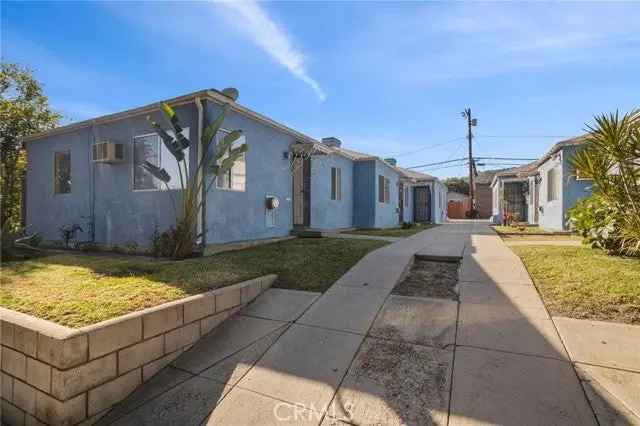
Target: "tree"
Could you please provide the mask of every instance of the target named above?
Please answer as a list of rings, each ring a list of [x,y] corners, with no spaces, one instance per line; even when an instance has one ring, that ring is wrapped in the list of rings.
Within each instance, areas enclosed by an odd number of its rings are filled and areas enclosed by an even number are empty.
[[[469,187],[468,178],[453,177],[444,179],[443,183],[447,186],[448,191],[468,195],[469,193]]]
[[[226,134],[216,145],[214,149],[210,149],[229,109],[229,105],[225,104],[217,118],[210,123],[204,130],[201,137],[201,144],[203,155],[197,165],[194,173],[190,173],[184,150],[191,145],[191,141],[182,134],[183,128],[175,111],[167,103],[161,103],[161,110],[171,128],[172,135],[159,124],[147,118],[154,129],[177,162],[182,193],[180,209],[176,208],[175,198],[173,202],[176,218],[176,226],[166,234],[170,242],[171,257],[178,259],[192,256],[199,236],[196,229],[198,212],[202,206],[207,194],[212,187],[218,176],[228,172],[239,158],[247,152],[247,145],[234,146],[234,143],[243,135],[239,129]],[[149,173],[168,187],[171,177],[166,170],[147,161],[142,165]],[[234,102],[238,97],[238,91],[233,88],[227,88],[221,92]],[[200,180],[200,172],[203,172]],[[207,175],[211,176],[208,181]],[[202,197],[197,196],[202,193]]]
[[[47,98],[44,94],[41,84],[34,78],[31,71],[19,65],[10,63],[0,63],[0,151],[1,156],[0,173],[1,200],[0,211],[0,222],[2,229],[6,231],[5,226],[14,227],[20,225],[22,210],[21,201],[26,169],[26,156],[22,141],[23,137],[50,129],[56,126],[62,116],[51,110]]]
[[[603,215],[588,215],[596,218],[596,222],[606,222],[606,226],[596,223],[593,227],[602,227],[609,241],[607,249],[613,252],[634,256],[640,255],[640,110],[635,110],[620,117],[618,113],[595,117],[595,126],[588,126],[589,131],[582,149],[575,154],[571,160],[572,165],[579,177],[593,180],[594,196],[594,203],[583,203],[585,207],[592,204],[594,210],[607,212]],[[573,214],[575,220],[580,211],[578,207]]]

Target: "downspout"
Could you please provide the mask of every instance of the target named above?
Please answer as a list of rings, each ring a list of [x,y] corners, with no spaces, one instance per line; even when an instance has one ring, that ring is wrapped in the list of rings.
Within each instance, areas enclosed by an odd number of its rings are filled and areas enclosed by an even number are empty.
[[[88,152],[89,160],[89,165],[91,170],[90,189],[90,218],[89,216],[90,224],[89,223],[90,228],[89,235],[91,244],[95,242],[96,227],[95,218],[95,182],[96,178],[95,173],[96,164],[92,160],[92,154],[93,144],[95,144],[97,140],[95,123],[93,120],[91,123],[91,132],[93,139],[90,143]]]
[[[196,231],[197,229],[196,235],[201,235],[198,242],[204,249],[206,242],[206,235],[204,227],[205,219],[205,208],[203,200],[205,187],[203,183],[201,191],[198,192],[197,197],[197,202],[200,207],[197,218]],[[197,150],[197,156],[198,158],[197,165],[199,165],[203,159],[205,154],[203,151],[202,139],[203,129],[203,107],[201,98],[197,95],[195,98],[195,102],[198,113]],[[204,176],[202,168],[198,168],[199,170],[195,180],[200,183],[204,178]]]

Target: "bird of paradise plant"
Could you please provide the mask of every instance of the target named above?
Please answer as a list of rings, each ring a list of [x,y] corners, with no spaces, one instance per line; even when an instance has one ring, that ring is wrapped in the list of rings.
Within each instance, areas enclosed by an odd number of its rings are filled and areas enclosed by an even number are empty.
[[[203,154],[198,162],[195,172],[191,173],[188,166],[188,159],[184,151],[192,145],[190,140],[183,135],[183,128],[176,112],[167,103],[161,103],[161,110],[171,127],[173,135],[148,116],[147,119],[177,163],[182,197],[178,207],[173,193],[169,191],[173,204],[176,220],[175,227],[172,231],[172,257],[176,259],[182,259],[193,255],[199,235],[196,228],[198,215],[207,194],[211,189],[218,176],[230,170],[234,164],[248,149],[246,143],[234,148],[233,144],[242,136],[241,130],[235,130],[225,135],[217,144],[214,150],[209,149],[212,145],[229,109],[229,105],[225,104],[220,113],[203,131],[201,137],[201,147]],[[163,183],[168,191],[171,178],[169,172],[146,160],[142,167],[154,177]],[[233,88],[227,88],[221,92],[235,102],[238,97],[238,91]],[[207,174],[211,174],[211,179],[207,182]]]

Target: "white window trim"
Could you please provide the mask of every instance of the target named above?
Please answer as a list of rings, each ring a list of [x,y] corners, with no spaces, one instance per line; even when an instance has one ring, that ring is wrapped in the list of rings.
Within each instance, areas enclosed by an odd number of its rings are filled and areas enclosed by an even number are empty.
[[[546,202],[551,203],[556,202],[560,200],[560,196],[561,188],[559,188],[561,179],[559,170],[557,166],[549,168],[546,172]],[[551,193],[550,188],[553,188],[553,192],[556,198],[551,199]],[[553,186],[549,183],[551,183],[550,175],[553,174],[554,178]]]
[[[168,188],[162,182],[157,188],[141,189],[135,189],[135,139],[152,136],[156,136],[158,143],[158,159],[161,168],[163,159],[162,154],[164,143],[158,134],[154,132],[133,136],[131,143],[131,192],[156,192],[177,191],[181,191],[181,188]],[[190,164],[190,159],[191,145],[187,150],[185,159],[189,170],[191,169]],[[190,127],[185,127],[183,130],[183,135],[185,131],[190,134]],[[174,131],[167,131],[168,134],[173,135]],[[179,179],[179,176],[171,176],[172,178]]]
[[[380,186],[380,177],[383,177],[382,188],[383,201],[380,201],[380,190],[379,188],[376,197],[379,204],[389,204],[391,199],[391,183],[389,178],[383,175],[379,174],[378,177],[377,182],[378,180],[378,186]],[[389,190],[387,195],[387,193],[386,188],[388,184]]]
[[[159,135],[156,133],[147,133],[133,136],[131,144],[131,192],[153,192],[166,191],[166,188],[162,188],[161,184],[158,188],[140,189],[135,189],[135,166],[136,168],[135,159],[135,139],[140,138],[152,136],[156,136],[158,141],[158,156],[159,164],[162,165],[162,151],[160,145],[162,142]]]
[[[230,187],[228,188],[219,186],[219,175],[215,175],[216,182],[215,183],[215,189],[220,191],[224,191],[238,193],[243,193],[247,192],[247,183],[248,181],[246,172],[247,170],[246,166],[247,162],[246,152],[244,153],[245,159],[245,186],[244,190],[234,189]],[[217,131],[228,134],[232,132],[226,129],[221,128]],[[244,144],[247,144],[246,137],[244,134],[242,136],[246,138]],[[215,148],[217,150],[217,142]]]

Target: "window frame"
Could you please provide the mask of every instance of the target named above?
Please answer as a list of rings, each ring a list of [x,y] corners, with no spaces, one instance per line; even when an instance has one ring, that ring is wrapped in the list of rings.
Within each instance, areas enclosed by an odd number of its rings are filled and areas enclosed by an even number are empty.
[[[153,188],[136,188],[135,177],[135,173],[136,161],[135,154],[136,150],[135,147],[136,139],[149,137],[153,135],[156,139],[157,143],[158,167],[162,166],[162,150],[160,145],[162,142],[159,135],[156,133],[146,133],[148,134],[135,135],[132,140],[131,165],[132,163],[131,174],[132,179],[131,184],[132,192],[149,192],[164,191],[167,189],[162,187],[162,185],[158,185],[157,187]],[[154,180],[152,181],[156,183],[156,178],[152,176]]]
[[[409,207],[409,186],[407,185],[405,185],[404,190],[404,207]]]
[[[331,184],[330,191],[330,200],[335,201],[342,201],[342,194],[341,171],[341,167],[331,167],[330,186]]]
[[[72,171],[71,166],[71,149],[65,149],[67,150],[54,151],[54,156],[53,179],[53,194],[54,196],[70,194],[72,193],[72,187],[73,181],[71,175]],[[58,154],[67,154],[69,158],[68,162],[69,164],[69,172],[68,170],[70,184],[69,185],[69,191],[65,192],[58,192],[58,181],[57,177],[58,165],[57,158]]]
[[[232,188],[233,183],[231,178],[232,174],[233,167],[228,171],[229,175],[229,187],[220,186],[220,179],[221,175],[215,175],[216,182],[215,183],[216,190],[225,191],[235,192],[240,193],[247,192],[247,155],[246,151],[243,155],[245,166],[245,176],[244,189],[236,189]],[[244,144],[247,144],[247,140],[246,135],[242,134],[239,139],[234,142],[229,149],[230,150],[242,144],[236,144],[240,138],[244,138]],[[215,137],[218,137],[218,134],[228,134],[232,132],[226,129],[220,128],[217,133]],[[213,149],[216,150],[218,144],[222,139],[223,135],[219,140],[216,140],[216,143]],[[224,157],[219,160],[221,161],[224,160]]]
[[[390,179],[382,174],[378,174],[378,203],[387,204],[390,202]]]
[[[547,202],[559,201],[560,197],[560,190],[558,187],[560,182],[559,173],[559,169],[555,166],[546,171],[546,175],[547,183],[546,187],[547,197]],[[550,178],[553,177],[553,179]]]

